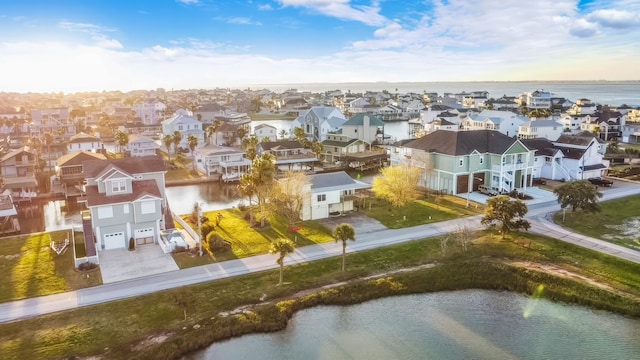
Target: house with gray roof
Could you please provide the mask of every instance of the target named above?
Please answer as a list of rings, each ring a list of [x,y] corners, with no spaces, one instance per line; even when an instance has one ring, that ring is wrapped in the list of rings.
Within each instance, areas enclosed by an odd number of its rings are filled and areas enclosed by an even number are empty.
[[[292,123],[292,129],[299,127],[303,128],[308,138],[313,141],[322,141],[326,139],[328,134],[337,132],[341,129],[343,124],[346,122],[346,118],[342,112],[337,107],[329,106],[315,106],[310,109],[301,113]]]
[[[235,148],[223,146],[211,145],[206,145],[194,151],[194,159],[197,169],[208,176],[219,176],[224,182],[239,181],[240,177],[246,173],[251,166],[251,161],[244,156],[245,152]]]
[[[515,189],[525,188],[531,185],[533,168],[533,158],[534,152],[527,147],[519,140],[505,135],[497,131],[489,130],[463,131],[458,132],[439,130],[426,135],[422,137],[402,144],[391,152],[399,156],[392,157],[392,164],[404,164],[421,167],[425,170],[419,184],[427,188],[451,194],[462,194],[472,191],[476,191],[481,183],[500,192],[509,192]]]
[[[312,150],[304,147],[297,140],[289,140],[285,141],[280,141],[262,142],[258,144],[256,149],[258,156],[262,156],[262,154],[266,152],[275,156],[275,165],[279,171],[300,170],[308,170],[312,169],[313,163],[317,162],[318,160]]]
[[[340,134],[329,134],[326,140],[322,141],[323,149],[321,156],[323,162],[335,164],[344,161],[349,154],[362,153],[371,148],[371,144],[360,139],[349,137],[351,136]]]
[[[564,129],[562,124],[554,120],[532,120],[520,126],[518,130],[518,138],[522,139],[545,138],[554,141],[558,139],[563,133]]]
[[[363,190],[369,189],[372,185],[353,179],[345,171],[319,174],[309,176],[309,182],[304,203],[300,217],[303,221],[310,220],[314,220],[327,218],[331,215],[339,215],[354,210],[354,202],[358,197],[358,193]]]
[[[508,111],[490,110],[484,110],[476,115],[469,115],[463,122],[463,128],[466,130],[496,130],[507,136],[512,137],[516,136],[521,125],[532,120],[527,117]]]
[[[384,122],[376,116],[368,114],[358,114],[342,124],[342,134],[345,135],[371,143],[377,140],[382,140],[382,136],[384,133]]]
[[[596,177],[605,176],[609,166],[609,161],[604,160],[604,153],[597,138],[591,134],[584,134],[580,136],[572,135],[563,135],[554,141],[542,138],[524,139],[522,141],[526,146],[535,151],[533,173],[535,178],[543,178],[553,180],[570,181],[581,180]]]

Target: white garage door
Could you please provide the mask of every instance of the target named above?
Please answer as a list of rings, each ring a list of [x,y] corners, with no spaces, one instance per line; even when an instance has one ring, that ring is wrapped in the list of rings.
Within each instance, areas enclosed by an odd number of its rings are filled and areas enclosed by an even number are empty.
[[[103,237],[105,249],[113,249],[124,248],[125,246],[125,237],[123,232],[117,232],[119,233],[115,233],[105,234]]]
[[[312,220],[328,218],[329,214],[328,206],[322,206],[318,207],[312,207],[311,212],[311,218]]]
[[[136,244],[141,245],[141,244],[154,243],[154,229],[152,228],[148,228],[146,229],[141,229],[135,230],[134,235],[136,240]]]

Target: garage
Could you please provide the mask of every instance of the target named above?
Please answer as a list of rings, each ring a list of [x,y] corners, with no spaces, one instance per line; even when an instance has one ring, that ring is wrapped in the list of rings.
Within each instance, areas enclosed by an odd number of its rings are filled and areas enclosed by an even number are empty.
[[[103,236],[104,248],[105,250],[114,249],[124,248],[125,246],[125,237],[124,232],[118,232],[116,233],[112,233],[106,234]]]
[[[138,245],[142,245],[152,243],[154,243],[154,229],[152,228],[148,228],[144,229],[138,229],[134,231],[134,236],[136,240],[136,244]]]
[[[320,219],[324,219],[329,217],[329,213],[328,206],[321,206],[317,207],[312,207],[311,210],[311,219],[313,220]]]

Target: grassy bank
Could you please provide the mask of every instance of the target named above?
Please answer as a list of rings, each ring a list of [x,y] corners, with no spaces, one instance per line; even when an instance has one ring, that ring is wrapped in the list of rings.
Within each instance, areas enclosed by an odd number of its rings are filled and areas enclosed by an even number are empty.
[[[428,239],[347,255],[347,272],[341,273],[339,256],[285,268],[285,286],[277,287],[277,270],[206,283],[115,302],[93,306],[14,323],[0,325],[0,351],[4,358],[59,358],[71,355],[84,356],[103,353],[109,358],[169,359],[207,345],[212,341],[255,331],[271,331],[282,328],[295,310],[318,304],[351,304],[382,296],[432,291],[478,288],[511,290],[530,294],[541,285],[545,286],[542,297],[581,304],[640,317],[640,265],[632,263],[555,240],[528,234],[518,235],[508,241],[502,241],[490,235],[480,234],[467,252],[452,246],[443,255],[439,239]],[[225,316],[220,314],[248,305],[260,303],[260,297],[270,303],[243,313]],[[430,264],[435,266],[405,273],[388,274],[394,270]],[[525,236],[531,239],[531,248],[517,246],[517,239]],[[343,282],[347,283],[328,290],[312,290]],[[374,274],[384,274],[378,280],[361,280]],[[607,284],[611,291],[606,291],[594,282]],[[550,266],[563,271],[547,270]]]
[[[640,195],[638,195],[602,202],[600,204],[601,211],[596,213],[588,213],[580,211],[574,212],[566,210],[564,222],[562,212],[556,213],[553,220],[558,224],[590,237],[601,239],[607,241],[623,246],[635,249],[640,249]]]
[[[4,302],[64,292],[101,284],[99,273],[88,278],[74,268],[73,251],[72,245],[61,255],[57,255],[49,246],[51,240],[63,240],[70,237],[70,233],[66,231],[57,231],[49,233],[40,233],[2,238],[0,249],[0,302]]]
[[[458,197],[450,196],[439,196],[437,197],[429,196],[422,199],[418,200],[400,208],[392,208],[386,201],[380,200],[368,200],[372,202],[364,207],[363,211],[366,215],[379,221],[387,227],[393,229],[403,228],[444,221],[466,216],[481,214],[483,210],[483,206],[474,203],[468,209],[466,206],[466,200]]]

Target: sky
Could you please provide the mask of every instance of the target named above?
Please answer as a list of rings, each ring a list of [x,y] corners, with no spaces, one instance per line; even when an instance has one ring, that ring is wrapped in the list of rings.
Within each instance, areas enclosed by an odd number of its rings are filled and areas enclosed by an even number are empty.
[[[640,80],[640,0],[589,1],[553,0],[520,1],[512,0],[251,0],[247,1],[231,0],[55,0],[0,0],[0,91],[31,92],[66,92],[110,90],[216,88],[268,84],[378,82],[609,80]]]

